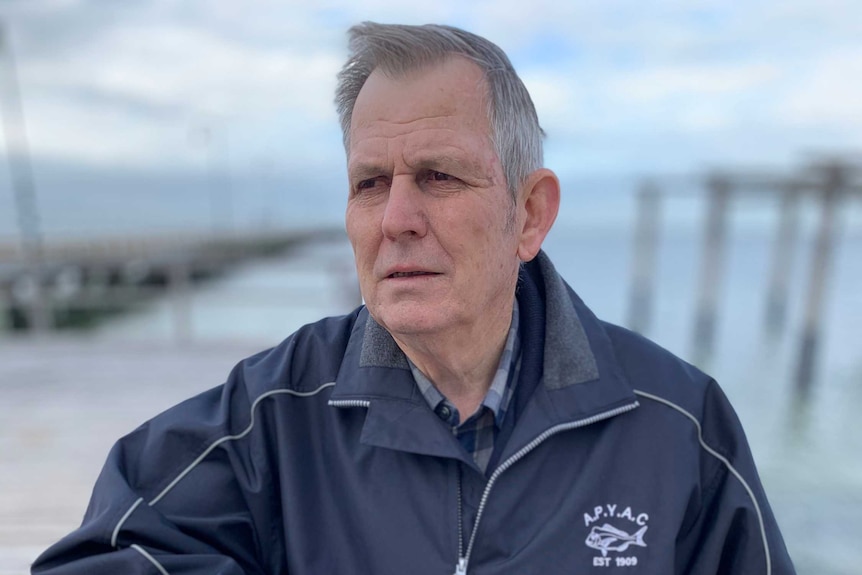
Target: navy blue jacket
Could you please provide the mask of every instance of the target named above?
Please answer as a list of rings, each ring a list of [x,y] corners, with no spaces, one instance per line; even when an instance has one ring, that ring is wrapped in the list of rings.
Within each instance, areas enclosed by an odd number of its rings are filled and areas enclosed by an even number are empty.
[[[597,320],[541,254],[522,270],[518,291],[523,346],[521,376],[486,476],[419,394],[404,356],[388,333],[361,307],[351,314],[305,326],[275,348],[240,362],[224,385],[186,401],[147,422],[115,445],[97,484],[82,527],[46,551],[33,566],[33,574],[55,575],[426,574],[572,574],[576,573],[785,575],[794,571],[759,480],[743,431],[725,396],[712,379],[640,336]]]

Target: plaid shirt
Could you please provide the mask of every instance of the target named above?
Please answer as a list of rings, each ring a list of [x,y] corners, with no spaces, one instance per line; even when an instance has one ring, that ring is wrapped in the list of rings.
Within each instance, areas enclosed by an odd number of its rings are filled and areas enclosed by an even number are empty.
[[[490,387],[482,403],[474,414],[462,423],[457,408],[439,392],[432,382],[407,358],[416,383],[432,410],[451,427],[454,434],[482,471],[486,471],[487,465],[494,448],[494,442],[506,414],[518,376],[520,364],[519,312],[517,298],[514,301],[511,324],[504,349]]]

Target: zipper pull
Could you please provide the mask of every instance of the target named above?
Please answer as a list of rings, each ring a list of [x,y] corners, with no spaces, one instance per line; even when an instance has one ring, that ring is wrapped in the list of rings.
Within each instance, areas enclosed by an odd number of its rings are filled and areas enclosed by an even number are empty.
[[[454,575],[467,575],[467,562],[466,558],[459,558]]]

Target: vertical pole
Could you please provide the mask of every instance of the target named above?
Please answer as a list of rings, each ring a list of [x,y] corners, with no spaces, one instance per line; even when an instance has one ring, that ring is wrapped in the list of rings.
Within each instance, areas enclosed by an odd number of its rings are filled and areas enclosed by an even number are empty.
[[[11,295],[6,285],[0,283],[0,333],[11,330],[12,326],[12,307],[13,307]]]
[[[653,182],[644,182],[638,193],[638,214],[634,240],[632,268],[633,272],[628,323],[629,328],[640,333],[647,333],[651,324],[658,247],[660,232],[660,192]]]
[[[29,311],[28,323],[31,330],[39,334],[50,329],[52,323],[51,312],[44,284],[44,253],[43,238],[30,157],[23,111],[12,49],[6,30],[0,26],[0,57],[5,56],[5,65],[0,65],[0,86],[3,90],[0,100],[9,167],[14,193],[21,247],[25,267],[34,287],[34,292]]]
[[[813,251],[800,345],[799,361],[796,376],[797,391],[803,396],[807,395],[814,380],[815,366],[820,344],[819,340],[824,306],[838,224],[837,219],[838,206],[846,180],[845,167],[838,164],[825,167],[826,177],[823,187],[820,191],[821,207],[821,217]]]
[[[799,227],[798,207],[800,192],[798,183],[789,183],[784,188],[781,195],[780,218],[778,229],[772,252],[772,265],[767,296],[766,316],[765,320],[767,333],[771,336],[778,336],[786,324],[788,291]]]
[[[169,287],[173,304],[173,314],[174,336],[177,343],[187,343],[191,341],[191,299],[190,290],[192,261],[178,259],[169,265]]]
[[[221,140],[215,142],[216,138],[210,131],[210,137],[207,146],[207,166],[210,188],[211,216],[213,237],[217,238],[222,235],[233,233],[233,197],[229,166],[229,153],[226,129],[222,126],[221,132],[218,136]]]
[[[223,123],[214,118],[210,118],[205,124],[198,127],[189,128],[189,142],[195,146],[200,145],[203,149],[206,174],[206,186],[210,217],[210,231],[213,237],[217,238],[227,233],[232,233],[234,224],[233,193],[229,167],[230,163],[227,130]],[[218,122],[218,128],[213,127]]]
[[[727,215],[732,185],[726,177],[715,175],[708,180],[707,222],[701,259],[699,291],[694,331],[694,357],[696,363],[701,363],[709,358],[713,351],[717,318],[718,300],[724,273],[725,253],[725,242],[727,223]]]

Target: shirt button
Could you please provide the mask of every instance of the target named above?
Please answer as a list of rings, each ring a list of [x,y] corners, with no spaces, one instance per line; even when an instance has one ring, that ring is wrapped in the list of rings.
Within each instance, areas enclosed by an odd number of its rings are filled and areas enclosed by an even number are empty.
[[[439,418],[447,422],[451,416],[451,409],[444,404],[442,404],[437,408],[436,412]]]

